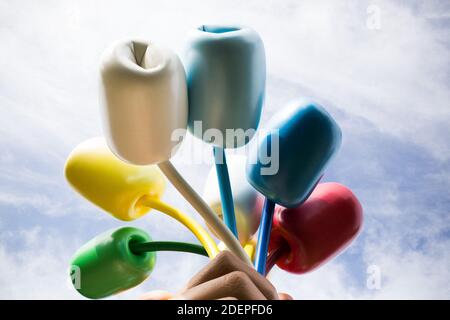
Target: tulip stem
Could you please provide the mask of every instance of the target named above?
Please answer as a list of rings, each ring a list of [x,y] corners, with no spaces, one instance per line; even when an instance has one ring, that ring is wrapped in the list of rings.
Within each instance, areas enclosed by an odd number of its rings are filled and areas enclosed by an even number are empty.
[[[233,199],[232,192],[226,159],[225,151],[222,147],[213,146],[213,151],[215,162],[215,164],[218,181],[222,206],[223,219],[225,223],[235,237],[238,237]]]
[[[275,206],[275,202],[267,198],[266,197],[264,204],[260,226],[258,236],[258,240],[256,249],[255,264],[256,269],[260,274],[265,275],[266,263],[268,248],[269,243],[273,217]]]
[[[265,275],[267,275],[271,270],[280,258],[282,258],[287,252],[288,254],[289,247],[287,243],[288,242],[283,241],[283,243],[279,246],[273,250],[268,254],[267,259]]]
[[[165,161],[158,164],[158,166],[172,184],[202,217],[205,221],[230,250],[245,262],[250,265],[253,264],[237,239],[208,205],[180,174],[170,161]]]
[[[141,254],[146,252],[163,251],[169,251],[186,252],[201,255],[208,257],[208,254],[204,247],[200,245],[190,243],[180,242],[156,241],[149,242],[130,242],[130,250],[135,254]]]
[[[190,217],[177,209],[158,199],[149,195],[148,195],[141,198],[142,205],[155,209],[168,215],[176,220],[180,222],[190,230],[197,238],[204,247],[208,253],[211,258],[214,258],[219,252],[217,245],[210,235],[200,224]]]

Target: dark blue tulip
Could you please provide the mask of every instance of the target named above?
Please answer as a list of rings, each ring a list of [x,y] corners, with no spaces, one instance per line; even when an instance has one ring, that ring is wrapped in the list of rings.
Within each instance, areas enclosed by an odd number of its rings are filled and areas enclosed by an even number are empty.
[[[274,202],[286,207],[295,207],[304,202],[311,193],[323,174],[325,169],[331,158],[335,155],[341,144],[342,134],[338,125],[322,106],[314,103],[297,102],[292,104],[279,114],[270,122],[269,129],[276,129],[261,138],[259,145],[252,146],[247,163],[247,179],[258,191]],[[266,158],[268,147],[273,146],[278,141],[279,150],[273,149],[279,154],[278,171],[274,174],[264,174],[262,170],[273,171],[276,167],[276,163],[268,163]],[[272,162],[276,161],[278,154],[271,154]],[[271,166],[272,170],[268,170]]]
[[[259,122],[265,94],[266,66],[263,42],[255,31],[247,27],[233,26],[203,25],[192,32],[188,38],[184,62],[187,75],[189,104],[188,129],[199,138],[205,140],[203,133],[209,129],[217,129],[222,133],[223,141],[205,141],[221,147],[239,147],[246,144],[253,135],[241,140],[226,138],[226,129],[241,129],[245,131],[249,129],[257,129]],[[194,121],[202,121],[202,132],[194,130]]]

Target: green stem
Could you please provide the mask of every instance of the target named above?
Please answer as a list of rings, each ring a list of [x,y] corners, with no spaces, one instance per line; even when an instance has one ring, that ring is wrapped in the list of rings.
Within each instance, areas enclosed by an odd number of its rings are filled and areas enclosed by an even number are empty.
[[[202,255],[208,257],[207,253],[203,246],[195,244],[182,242],[155,241],[149,242],[134,242],[130,243],[130,248],[133,253],[137,254],[141,254],[146,252],[159,251],[170,251],[187,252]]]

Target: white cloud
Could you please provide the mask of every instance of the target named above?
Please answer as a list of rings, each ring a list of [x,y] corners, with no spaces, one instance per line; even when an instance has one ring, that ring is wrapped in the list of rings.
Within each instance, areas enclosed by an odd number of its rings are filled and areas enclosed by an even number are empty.
[[[38,227],[27,230],[24,229],[19,232],[10,235],[3,233],[1,238],[2,242],[0,245],[0,270],[1,274],[0,281],[0,298],[5,299],[33,299],[37,298],[46,299],[72,299],[77,298],[77,294],[73,290],[68,284],[67,279],[68,269],[67,262],[74,247],[66,238],[64,242],[58,240],[63,234],[53,232],[52,234],[48,234],[49,230],[45,230],[46,235],[42,235],[43,231]],[[12,238],[19,243],[23,243],[24,247],[19,249],[8,247],[3,244],[7,239],[5,238]]]
[[[450,255],[448,249],[450,244],[449,240],[436,243],[427,247],[425,252],[414,250],[403,250],[395,245],[391,240],[384,240],[369,244],[365,248],[365,260],[370,264],[375,264],[380,268],[381,274],[381,289],[374,292],[368,297],[380,299],[400,299],[405,296],[411,299],[447,299],[450,295]]]

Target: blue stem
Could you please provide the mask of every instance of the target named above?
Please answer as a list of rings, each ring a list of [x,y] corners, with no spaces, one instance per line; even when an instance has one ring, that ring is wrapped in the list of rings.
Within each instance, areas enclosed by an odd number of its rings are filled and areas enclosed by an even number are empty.
[[[265,275],[266,263],[267,256],[269,243],[273,217],[275,206],[274,202],[266,198],[265,201],[259,230],[256,250],[255,263],[255,268],[260,274]]]
[[[228,172],[228,168],[226,162],[226,158],[224,149],[220,147],[214,146],[213,149],[218,180],[219,185],[222,208],[223,217],[224,221],[227,226],[236,237],[238,237],[235,215],[233,199],[229,176]]]

